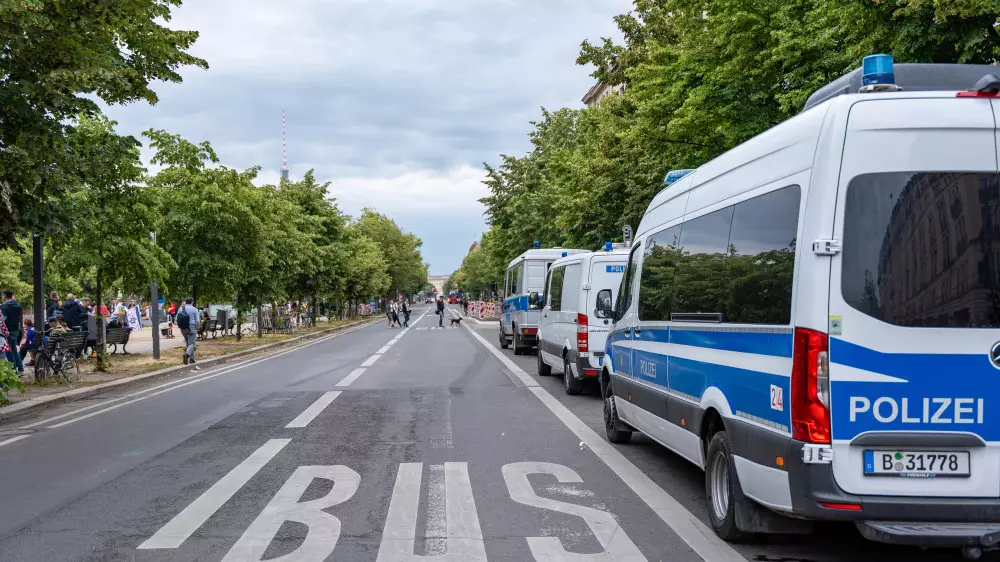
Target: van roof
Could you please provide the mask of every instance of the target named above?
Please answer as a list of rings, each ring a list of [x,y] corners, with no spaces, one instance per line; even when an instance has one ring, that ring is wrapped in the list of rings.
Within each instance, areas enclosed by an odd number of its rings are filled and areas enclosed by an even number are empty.
[[[636,239],[650,229],[667,223],[698,209],[687,209],[683,199],[670,204],[674,200],[695,188],[738,168],[753,166],[755,162],[768,155],[783,151],[793,152],[816,142],[827,112],[838,105],[849,106],[861,100],[881,99],[954,98],[957,104],[967,102],[954,96],[957,90],[943,91],[921,91],[906,91],[866,93],[840,93],[827,96],[824,101],[813,105],[797,115],[765,131],[704,164],[680,180],[657,193],[646,210],[636,231]],[[807,161],[800,158],[790,158],[785,160],[789,166],[780,168],[770,166],[758,174],[760,185],[791,175],[812,166],[812,156]],[[977,65],[943,65],[948,66],[970,66],[978,69],[972,75],[983,69],[993,69],[1000,73],[1000,67]],[[971,89],[974,81],[961,89]]]
[[[569,254],[587,253],[589,250],[579,249],[551,248],[543,249],[531,249],[526,251],[519,256],[515,258],[509,263],[508,268],[512,267],[522,261],[535,259],[542,260],[554,260],[560,258],[564,252]]]
[[[574,262],[590,259],[594,259],[604,257],[621,258],[627,261],[630,251],[628,248],[618,248],[609,252],[601,250],[597,251],[591,251],[569,255],[565,257],[561,257],[552,263],[553,267],[560,265],[567,262]]]

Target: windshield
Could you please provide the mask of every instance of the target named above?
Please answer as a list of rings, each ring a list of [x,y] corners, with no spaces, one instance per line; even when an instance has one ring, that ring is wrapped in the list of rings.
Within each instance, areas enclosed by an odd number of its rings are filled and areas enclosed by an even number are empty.
[[[846,198],[842,278],[842,296],[850,306],[874,318],[899,326],[940,327],[999,327],[1000,323],[1000,217],[998,213],[998,175],[989,173],[935,172],[893,172],[858,176],[849,183]]]

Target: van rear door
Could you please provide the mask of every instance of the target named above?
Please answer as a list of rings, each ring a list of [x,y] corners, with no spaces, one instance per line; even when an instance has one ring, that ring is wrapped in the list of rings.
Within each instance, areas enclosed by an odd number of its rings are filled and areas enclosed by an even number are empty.
[[[594,257],[591,266],[589,285],[590,289],[586,292],[584,309],[579,312],[588,316],[588,337],[589,347],[592,357],[600,357],[605,351],[605,347],[610,328],[610,320],[598,318],[594,315],[597,305],[597,294],[602,290],[607,289],[611,290],[613,303],[616,298],[627,264],[627,256],[623,254],[612,254],[605,257]],[[599,361],[593,360],[592,364],[596,365]]]
[[[885,99],[862,100],[851,107],[839,181],[833,238],[841,242],[841,252],[832,258],[829,303],[829,374],[834,477],[841,488],[854,494],[938,497],[1000,497],[1000,308],[1000,185],[998,181],[996,127],[989,99]]]

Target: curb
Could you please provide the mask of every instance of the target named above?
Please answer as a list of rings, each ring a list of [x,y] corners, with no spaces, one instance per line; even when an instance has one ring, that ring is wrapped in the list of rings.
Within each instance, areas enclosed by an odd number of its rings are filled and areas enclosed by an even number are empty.
[[[30,399],[0,408],[0,423],[5,423],[34,412],[53,406],[86,398],[114,389],[122,389],[134,385],[189,370],[190,365],[179,365],[152,372],[49,395]],[[202,367],[223,364],[233,360],[265,350],[278,348],[299,342],[315,339],[354,327],[369,325],[377,322],[364,320],[272,343],[262,345],[228,354],[199,361],[197,365]]]

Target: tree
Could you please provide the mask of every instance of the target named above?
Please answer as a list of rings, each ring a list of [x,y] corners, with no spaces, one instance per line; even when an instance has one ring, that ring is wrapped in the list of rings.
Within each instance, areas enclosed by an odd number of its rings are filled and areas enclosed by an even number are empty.
[[[211,168],[206,164],[219,162],[207,141],[197,145],[163,131],[151,130],[145,133],[156,152],[151,162],[166,166],[150,180],[150,185],[157,191],[164,205],[163,219],[158,230],[158,241],[178,265],[169,278],[174,290],[190,290],[193,297],[219,302],[230,302],[241,288],[268,266],[266,225],[259,215],[261,198],[257,187],[252,184],[258,169],[252,168],[242,172],[222,166]]]
[[[347,246],[347,257],[344,278],[344,286],[345,296],[351,306],[352,315],[357,309],[357,304],[377,295],[383,295],[390,287],[391,279],[389,273],[389,265],[383,256],[379,245],[362,231],[354,223],[349,230],[349,242]]]
[[[354,228],[376,243],[380,249],[388,265],[390,284],[386,291],[417,292],[426,283],[427,275],[419,249],[422,243],[414,234],[403,232],[391,218],[366,207],[354,223]],[[387,298],[395,298],[395,293],[387,294]]]
[[[58,270],[77,278],[87,276],[92,270],[95,275],[99,353],[99,368],[103,368],[104,342],[104,324],[99,313],[104,287],[115,281],[130,287],[142,286],[157,278],[164,278],[175,264],[169,255],[155,243],[150,234],[155,230],[159,217],[159,206],[155,194],[140,183],[146,173],[139,159],[138,141],[132,137],[121,137],[114,132],[115,123],[101,116],[94,118],[80,118],[70,138],[77,160],[88,164],[81,167],[83,184],[72,187],[63,203],[71,217],[72,227],[53,240],[55,262],[59,264]]]
[[[0,1],[0,36],[6,56],[0,57],[0,148],[0,246],[16,245],[16,233],[57,229],[66,226],[64,206],[50,204],[63,200],[66,190],[77,183],[77,168],[87,164],[72,147],[70,138],[76,126],[73,120],[79,115],[97,116],[100,112],[96,99],[112,104],[144,100],[154,104],[158,98],[149,85],[154,81],[180,82],[179,67],[192,65],[207,68],[207,62],[186,53],[198,36],[197,32],[172,30],[164,25],[170,20],[171,8],[180,5],[180,0],[122,0],[95,4],[92,0]]]

